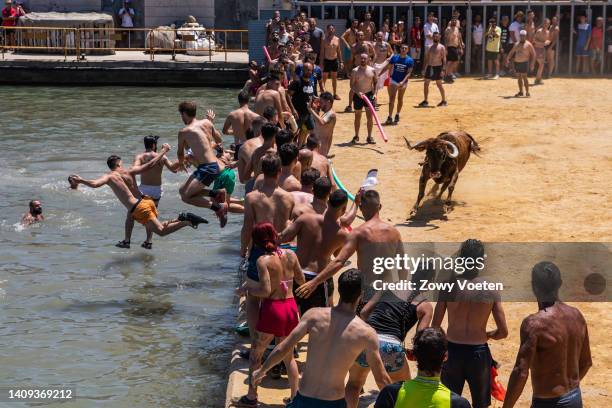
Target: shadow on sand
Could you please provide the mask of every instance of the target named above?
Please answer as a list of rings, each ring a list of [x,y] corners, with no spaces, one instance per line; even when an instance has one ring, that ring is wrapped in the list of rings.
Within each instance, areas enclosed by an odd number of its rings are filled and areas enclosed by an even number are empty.
[[[396,224],[396,226],[403,226],[419,228],[429,227],[431,231],[437,229],[440,227],[430,223],[432,220],[448,221],[448,216],[444,209],[444,200],[431,197],[424,201],[418,209],[416,215],[407,219],[406,222]],[[451,212],[457,207],[465,206],[465,202],[456,201],[452,200],[451,203]]]
[[[366,150],[371,150],[381,155],[384,155],[384,152],[375,148],[369,146],[375,146],[375,145],[362,142],[355,143],[349,142],[345,142],[343,143],[336,143],[335,146],[340,147],[351,147]]]

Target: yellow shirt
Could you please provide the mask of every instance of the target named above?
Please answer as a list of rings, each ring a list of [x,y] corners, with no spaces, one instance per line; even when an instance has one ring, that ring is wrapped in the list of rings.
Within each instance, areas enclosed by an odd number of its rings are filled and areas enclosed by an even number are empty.
[[[499,52],[500,50],[501,32],[501,28],[497,26],[496,26],[494,30],[494,31],[496,35],[495,37],[491,38],[487,35],[486,51],[493,52]]]

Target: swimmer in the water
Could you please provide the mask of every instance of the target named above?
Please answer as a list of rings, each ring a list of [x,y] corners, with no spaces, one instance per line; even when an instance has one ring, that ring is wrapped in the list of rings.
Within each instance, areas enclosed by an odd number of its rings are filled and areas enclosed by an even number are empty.
[[[29,203],[29,208],[28,212],[23,215],[21,221],[21,225],[27,226],[33,224],[37,222],[44,221],[44,217],[42,213],[42,205],[41,201],[37,200],[31,200]]]
[[[136,187],[135,175],[139,174],[150,169],[159,164],[170,148],[169,144],[164,144],[160,153],[154,159],[143,165],[133,166],[128,169],[122,168],[122,161],[120,157],[111,154],[106,163],[111,171],[94,180],[86,180],[77,175],[71,175],[72,180],[77,184],[83,184],[91,188],[97,188],[108,185],[119,200],[130,212],[134,220],[140,223],[158,235],[164,236],[174,232],[186,226],[197,228],[200,223],[208,223],[208,221],[192,213],[180,213],[177,219],[169,221],[161,222],[157,217],[157,209],[152,198],[142,195]]]

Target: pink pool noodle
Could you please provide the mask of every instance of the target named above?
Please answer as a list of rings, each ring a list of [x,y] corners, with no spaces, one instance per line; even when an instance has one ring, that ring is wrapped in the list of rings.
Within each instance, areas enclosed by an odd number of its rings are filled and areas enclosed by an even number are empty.
[[[367,96],[364,94],[362,94],[361,97],[368,106],[373,116],[377,126],[380,132],[381,136],[385,142],[388,142],[388,139],[384,131],[380,121],[377,115],[374,107],[371,103]]]

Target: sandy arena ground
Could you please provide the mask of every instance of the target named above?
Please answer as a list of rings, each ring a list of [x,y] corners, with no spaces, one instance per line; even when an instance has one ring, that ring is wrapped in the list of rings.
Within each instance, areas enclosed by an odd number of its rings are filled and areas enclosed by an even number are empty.
[[[449,107],[419,109],[414,107],[423,99],[422,80],[411,81],[405,96],[400,126],[384,127],[390,141],[385,145],[374,127],[375,146],[362,144],[353,147],[348,144],[353,135],[353,114],[339,113],[331,154],[335,154],[333,162],[339,177],[349,190],[356,191],[368,169],[378,168],[383,218],[397,226],[406,242],[437,241],[459,242],[471,237],[491,242],[565,241],[612,242],[612,197],[609,187],[612,176],[612,81],[604,79],[550,79],[544,85],[532,87],[530,99],[512,97],[517,91],[516,80],[504,78],[494,82],[462,77],[454,84],[445,86]],[[455,202],[454,210],[444,217],[440,203],[425,197],[423,208],[414,220],[406,220],[418,192],[419,163],[425,154],[408,151],[402,136],[413,142],[435,136],[441,132],[458,129],[469,132],[482,147],[482,157],[472,156],[459,178],[453,198]],[[589,325],[593,366],[581,385],[585,407],[609,406],[612,377],[609,331],[612,325],[607,303],[581,303],[575,305],[582,311]],[[537,310],[537,303],[508,303],[504,305],[510,333],[506,340],[490,342],[493,357],[502,364],[500,380],[506,386],[519,344],[519,327],[523,318]],[[286,381],[266,380],[260,390],[261,406],[282,407],[282,398],[289,395]],[[244,361],[233,360],[227,396],[240,396],[246,391]],[[348,83],[341,80],[338,92],[343,99],[335,103],[334,109],[340,113],[346,106]],[[379,116],[384,121],[388,111],[386,89],[379,94],[380,107]],[[363,405],[373,402],[375,385],[370,374]],[[517,406],[529,407],[531,389],[529,381]],[[437,87],[430,87],[430,104],[435,105],[440,101]],[[365,114],[360,139],[365,142]],[[417,368],[411,363],[412,374]]]

